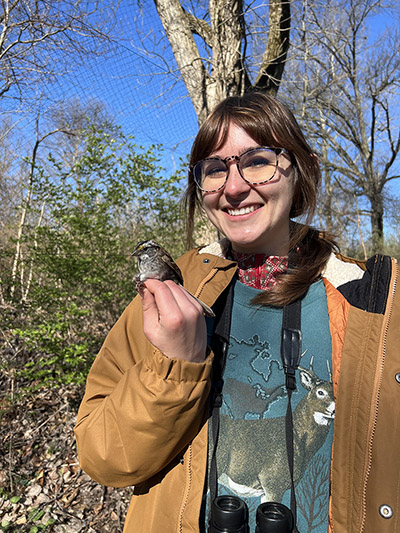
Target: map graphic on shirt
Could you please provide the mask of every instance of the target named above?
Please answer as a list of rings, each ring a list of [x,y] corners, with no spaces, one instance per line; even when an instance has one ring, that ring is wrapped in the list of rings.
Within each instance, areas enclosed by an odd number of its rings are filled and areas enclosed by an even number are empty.
[[[252,298],[259,292],[238,282],[235,286],[230,343],[224,377],[223,400],[220,417],[220,432],[217,449],[217,461],[219,488],[217,493],[237,495],[246,501],[250,514],[250,531],[255,531],[255,512],[258,505],[266,501],[275,501],[284,503],[290,507],[290,476],[288,466],[285,431],[285,416],[287,405],[287,395],[284,383],[285,379],[280,354],[280,341],[282,318],[282,310],[274,308],[262,308],[251,305]],[[331,343],[325,290],[322,281],[312,285],[302,304],[302,358],[296,375],[297,389],[293,392],[292,401],[294,428],[294,478],[296,489],[298,527],[301,532],[326,533],[328,529],[329,481],[333,428],[334,404],[331,374]]]

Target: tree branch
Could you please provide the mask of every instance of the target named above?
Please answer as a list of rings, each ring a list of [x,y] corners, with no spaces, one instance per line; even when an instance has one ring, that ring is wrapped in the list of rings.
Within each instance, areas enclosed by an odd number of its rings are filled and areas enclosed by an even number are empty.
[[[258,75],[254,83],[254,87],[259,90],[276,94],[279,88],[285,65],[290,42],[290,27],[291,21],[290,0],[271,0],[269,7],[269,25],[268,38],[266,47]]]
[[[208,76],[203,64],[197,47],[193,37],[189,19],[180,4],[179,0],[154,0],[155,5],[168,39],[171,45],[178,66],[199,120],[208,114],[208,109],[206,95],[206,88]]]

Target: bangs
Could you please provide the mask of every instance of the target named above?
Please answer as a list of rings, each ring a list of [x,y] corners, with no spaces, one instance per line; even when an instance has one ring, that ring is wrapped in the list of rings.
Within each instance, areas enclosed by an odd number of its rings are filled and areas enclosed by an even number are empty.
[[[202,159],[209,157],[211,153],[220,149],[226,143],[229,132],[229,127],[232,123],[243,129],[255,142],[261,146],[272,146],[285,148],[271,132],[274,128],[270,121],[260,114],[249,108],[243,107],[236,107],[230,106],[227,108],[222,107],[216,110],[208,119],[207,124],[200,129],[192,148],[190,161],[191,165]]]

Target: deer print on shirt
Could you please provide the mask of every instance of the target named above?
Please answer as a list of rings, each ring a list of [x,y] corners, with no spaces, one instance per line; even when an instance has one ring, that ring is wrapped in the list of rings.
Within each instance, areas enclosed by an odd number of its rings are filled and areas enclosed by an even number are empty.
[[[240,358],[242,344],[252,348],[254,356],[250,362],[250,366],[255,376],[259,378],[259,382],[247,375],[247,382],[243,382],[236,379],[225,377],[224,381],[228,390],[230,391],[231,402],[227,407],[232,418],[261,418],[273,403],[286,395],[284,383],[278,383],[273,386],[267,386],[270,375],[276,373],[281,375],[282,369],[280,365],[275,361],[271,360],[270,347],[268,341],[263,341],[255,334],[252,338],[246,341],[240,341],[232,337],[231,351],[229,355],[230,359]]]
[[[290,479],[287,462],[284,417],[264,418],[254,420],[244,419],[233,419],[226,415],[221,415],[221,432],[218,447],[218,469],[221,474],[219,481],[244,497],[260,495],[263,501],[282,501],[283,495],[290,485]],[[301,479],[310,461],[316,454],[326,440],[334,414],[335,408],[331,378],[327,381],[319,378],[313,370],[313,359],[308,369],[298,367],[298,381],[307,392],[297,405],[293,412],[295,460],[294,465],[294,477],[295,485]]]

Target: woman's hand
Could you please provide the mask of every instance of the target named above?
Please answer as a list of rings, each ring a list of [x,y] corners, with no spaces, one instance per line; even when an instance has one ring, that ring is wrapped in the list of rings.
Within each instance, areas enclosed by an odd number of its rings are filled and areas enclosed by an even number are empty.
[[[201,362],[205,359],[207,344],[207,335],[205,319],[201,305],[181,287],[172,281],[167,280],[163,282],[153,279],[148,279],[145,283],[145,288],[142,294],[142,300],[144,332],[149,341],[165,355],[170,358],[183,359],[194,362]]]

